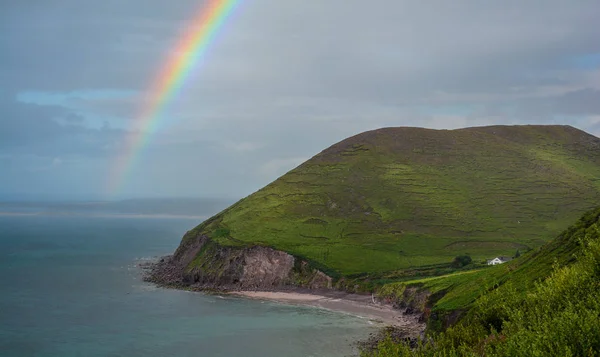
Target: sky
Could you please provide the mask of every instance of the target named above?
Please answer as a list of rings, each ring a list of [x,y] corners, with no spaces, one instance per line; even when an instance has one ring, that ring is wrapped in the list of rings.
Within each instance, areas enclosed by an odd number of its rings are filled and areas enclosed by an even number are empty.
[[[498,124],[568,124],[600,137],[600,28],[597,24],[600,5],[598,1],[513,0],[497,1],[465,0],[376,0],[368,2],[355,0],[242,0],[184,82],[182,88],[157,119],[157,126],[150,129],[136,126],[144,109],[150,104],[149,88],[182,37],[191,30],[203,1],[123,0],[84,1],[78,0],[0,1],[0,199],[117,199],[135,197],[244,197],[336,142],[363,131],[390,126],[413,126],[442,129]],[[114,190],[108,188],[117,162],[125,155],[128,136],[141,131],[148,141]]]

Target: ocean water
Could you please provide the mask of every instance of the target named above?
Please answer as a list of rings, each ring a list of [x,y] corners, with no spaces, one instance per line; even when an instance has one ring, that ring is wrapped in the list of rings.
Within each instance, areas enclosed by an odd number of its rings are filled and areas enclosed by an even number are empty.
[[[183,233],[199,222],[189,219],[46,216],[0,216],[0,356],[125,356],[129,357],[178,356],[224,357],[319,356],[335,357],[356,354],[352,342],[373,332],[374,327],[366,320],[334,312],[308,307],[289,306],[273,303],[157,288],[141,281],[139,269],[134,266],[145,259],[170,253],[175,249]]]

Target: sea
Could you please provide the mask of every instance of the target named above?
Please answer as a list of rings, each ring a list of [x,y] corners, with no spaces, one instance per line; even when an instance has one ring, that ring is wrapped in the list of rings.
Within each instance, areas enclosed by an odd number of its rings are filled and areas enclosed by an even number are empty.
[[[157,356],[246,357],[354,356],[358,354],[354,342],[366,337],[377,328],[365,319],[322,309],[160,288],[142,281],[139,264],[173,252],[185,232],[199,223],[199,218],[168,215],[92,213],[88,210],[57,213],[52,211],[36,212],[34,208],[15,210],[0,207],[0,356],[64,357],[75,356],[93,357],[98,356],[152,357]]]

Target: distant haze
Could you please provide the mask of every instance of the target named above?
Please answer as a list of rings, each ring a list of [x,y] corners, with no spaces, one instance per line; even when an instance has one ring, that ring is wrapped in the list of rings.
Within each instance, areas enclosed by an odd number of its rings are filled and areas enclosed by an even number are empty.
[[[100,217],[124,217],[128,218],[143,217],[173,217],[173,216],[194,218],[201,221],[219,212],[234,202],[234,200],[197,198],[164,198],[162,199],[132,199],[120,201],[69,201],[59,202],[27,201],[9,202],[11,201],[0,202],[0,216],[30,215],[41,216],[77,216]]]
[[[568,1],[547,0],[484,2],[477,0],[442,1],[274,0],[242,1],[191,74],[179,96],[167,108],[149,142],[117,196],[111,198],[106,190],[111,169],[124,151],[124,138],[135,129],[134,119],[148,103],[148,88],[181,36],[188,30],[201,2],[188,0],[173,3],[159,0],[125,1],[48,0],[44,1],[2,1],[0,9],[0,200],[115,199],[138,197],[217,197],[238,198],[253,192],[335,142],[362,131],[387,126],[416,126],[442,129],[493,124],[568,124],[600,136],[600,3],[594,0]]]

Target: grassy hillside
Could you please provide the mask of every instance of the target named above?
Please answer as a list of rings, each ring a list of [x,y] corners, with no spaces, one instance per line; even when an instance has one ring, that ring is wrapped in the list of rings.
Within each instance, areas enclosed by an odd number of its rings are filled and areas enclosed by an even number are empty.
[[[596,209],[587,213],[577,222],[548,243],[519,257],[505,264],[480,269],[468,270],[441,276],[410,280],[385,284],[378,290],[378,295],[401,302],[406,297],[402,295],[408,289],[416,289],[416,292],[426,292],[434,297],[423,310],[427,311],[427,315],[434,315],[438,317],[430,321],[430,327],[434,330],[440,330],[443,326],[432,326],[431,324],[440,324],[444,316],[468,311],[480,296],[509,282],[512,290],[517,293],[523,293],[533,288],[535,284],[547,278],[555,269],[566,266],[574,262],[582,249],[582,239],[586,238],[586,234],[591,232],[596,235],[594,239],[599,238],[600,234],[598,219],[600,215],[600,209]]]
[[[377,351],[364,353],[372,357],[405,356],[598,356],[600,349],[600,261],[600,208],[589,212],[556,239],[533,254],[497,268],[484,270],[479,278],[460,279],[456,276],[433,279],[423,282],[423,287],[435,280],[429,287],[434,289],[445,283],[449,293],[439,302],[447,308],[457,307],[448,305],[449,301],[468,300],[472,308],[460,322],[443,333],[435,335],[424,344],[413,350],[407,345],[388,340],[381,343]],[[472,295],[477,289],[480,296],[471,300]],[[489,284],[481,284],[484,277]],[[448,301],[442,302],[448,296]]]
[[[366,132],[337,143],[265,187],[200,225],[195,230],[209,235],[223,245],[267,245],[307,259],[334,275],[349,275],[366,272],[377,273],[451,262],[456,255],[469,253],[476,261],[502,254],[509,255],[540,246],[600,201],[600,139],[568,126],[494,126],[453,130],[433,130],[414,128],[389,128]]]

